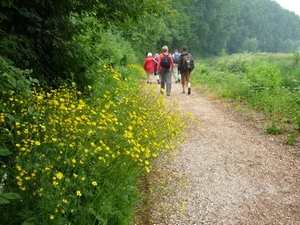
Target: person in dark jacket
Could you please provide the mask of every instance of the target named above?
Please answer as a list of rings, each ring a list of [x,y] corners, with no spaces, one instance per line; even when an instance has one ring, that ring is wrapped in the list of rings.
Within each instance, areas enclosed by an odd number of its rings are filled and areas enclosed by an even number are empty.
[[[191,78],[190,80],[192,70],[194,69],[194,64],[192,55],[189,53],[188,52],[188,48],[185,44],[182,48],[182,52],[179,59],[178,64],[178,71],[180,72],[181,76],[181,81],[183,90],[182,93],[185,93],[185,84],[187,84],[188,91],[188,95],[192,94],[191,93]]]

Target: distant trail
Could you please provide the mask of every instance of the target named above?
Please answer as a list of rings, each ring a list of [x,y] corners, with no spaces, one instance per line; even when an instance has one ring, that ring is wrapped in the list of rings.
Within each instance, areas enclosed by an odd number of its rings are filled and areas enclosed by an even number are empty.
[[[247,225],[266,224],[300,225],[300,159],[289,152],[300,152],[299,145],[294,147],[284,145],[278,137],[266,134],[263,129],[254,126],[252,121],[224,106],[221,101],[214,101],[204,96],[192,87],[192,95],[182,94],[181,84],[172,82],[171,96],[164,96],[169,101],[175,100],[180,102],[180,109],[194,114],[195,119],[200,121],[200,125],[191,125],[186,132],[189,137],[181,147],[175,160],[166,160],[161,167],[165,171],[171,171],[171,175],[166,172],[164,179],[170,191],[166,193],[156,193],[155,196],[158,200],[149,214],[149,224],[222,224],[226,225],[235,224]],[[184,180],[187,176],[187,181],[184,185]],[[159,85],[155,83],[157,87],[159,91]],[[182,185],[176,185],[179,181]]]

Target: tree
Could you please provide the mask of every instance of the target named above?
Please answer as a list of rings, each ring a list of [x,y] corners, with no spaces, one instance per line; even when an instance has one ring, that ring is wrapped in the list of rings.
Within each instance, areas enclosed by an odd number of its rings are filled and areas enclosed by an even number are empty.
[[[245,40],[257,40],[259,44],[258,48],[264,52],[277,52],[282,43],[289,39],[293,41],[300,40],[300,17],[294,13],[282,8],[277,2],[268,0],[255,0],[251,1],[243,0],[239,0],[241,11],[240,15],[237,19],[238,23],[238,27],[232,35],[228,43],[229,52],[233,53],[237,52],[238,48],[242,46]]]
[[[236,19],[239,15],[239,5],[237,4],[237,0],[227,0],[229,1],[215,0],[210,1],[202,0],[198,0],[192,5],[186,6],[185,12],[188,16],[191,23],[191,30],[194,32],[197,39],[190,43],[190,47],[194,48],[203,55],[207,55],[212,54],[216,55],[220,53],[225,46],[231,35],[235,30],[236,26]]]
[[[52,81],[56,78],[60,78],[64,79],[71,78],[71,74],[78,76],[84,76],[87,66],[82,58],[84,50],[74,40],[74,36],[78,35],[83,30],[81,21],[83,17],[90,16],[95,17],[106,28],[116,26],[121,30],[126,28],[131,23],[135,22],[146,13],[151,12],[159,13],[165,10],[168,0],[130,0],[114,1],[113,5],[110,0],[66,1],[61,1],[55,0],[51,1],[41,0],[31,1],[1,0],[0,17],[1,34],[0,39],[0,50],[3,56],[13,60],[16,66],[22,69],[28,68],[33,69],[34,76],[48,81]]]

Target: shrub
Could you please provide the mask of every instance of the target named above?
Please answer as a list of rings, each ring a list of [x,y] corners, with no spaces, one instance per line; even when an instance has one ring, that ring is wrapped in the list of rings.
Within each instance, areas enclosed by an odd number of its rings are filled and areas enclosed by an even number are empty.
[[[252,88],[258,91],[262,89],[274,89],[280,87],[282,83],[282,77],[279,70],[276,65],[271,64],[267,62],[262,62],[262,63],[256,66],[250,67],[247,72],[248,80],[251,90]]]
[[[2,222],[8,224],[20,224],[24,221],[28,224],[129,224],[135,216],[133,208],[139,199],[137,187],[140,178],[144,172],[149,172],[155,159],[171,152],[182,142],[184,137],[179,136],[186,126],[185,117],[173,106],[167,108],[163,97],[148,87],[142,90],[136,85],[132,85],[130,78],[124,77],[111,66],[104,65],[98,70],[94,86],[87,86],[84,94],[76,89],[76,82],[69,86],[64,86],[46,91],[36,85],[32,88],[32,93],[26,102],[11,92],[6,93],[11,105],[9,112],[3,100],[1,127],[9,133],[9,144],[5,147],[14,153],[8,162],[1,162],[3,168],[8,168],[9,176],[7,187],[19,193],[22,199],[0,207],[2,214]],[[138,66],[128,66],[131,76],[136,76]],[[10,127],[6,128],[4,121],[10,121]]]

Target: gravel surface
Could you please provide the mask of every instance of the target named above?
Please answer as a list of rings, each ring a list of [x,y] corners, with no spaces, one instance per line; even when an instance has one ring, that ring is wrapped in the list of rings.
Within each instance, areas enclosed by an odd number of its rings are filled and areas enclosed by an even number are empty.
[[[268,135],[265,131],[265,125],[257,114],[239,113],[223,102],[204,95],[192,87],[192,95],[182,94],[181,84],[173,82],[171,96],[166,96],[167,102],[180,101],[179,107],[184,111],[191,112],[194,116],[196,121],[190,125],[186,132],[188,137],[184,143],[172,157],[161,159],[154,170],[148,176],[149,190],[153,191],[148,203],[150,207],[144,214],[141,224],[172,224],[176,225],[201,224],[241,224],[246,225],[267,224],[300,225],[300,148],[299,141],[292,147],[287,145],[283,136]]]

